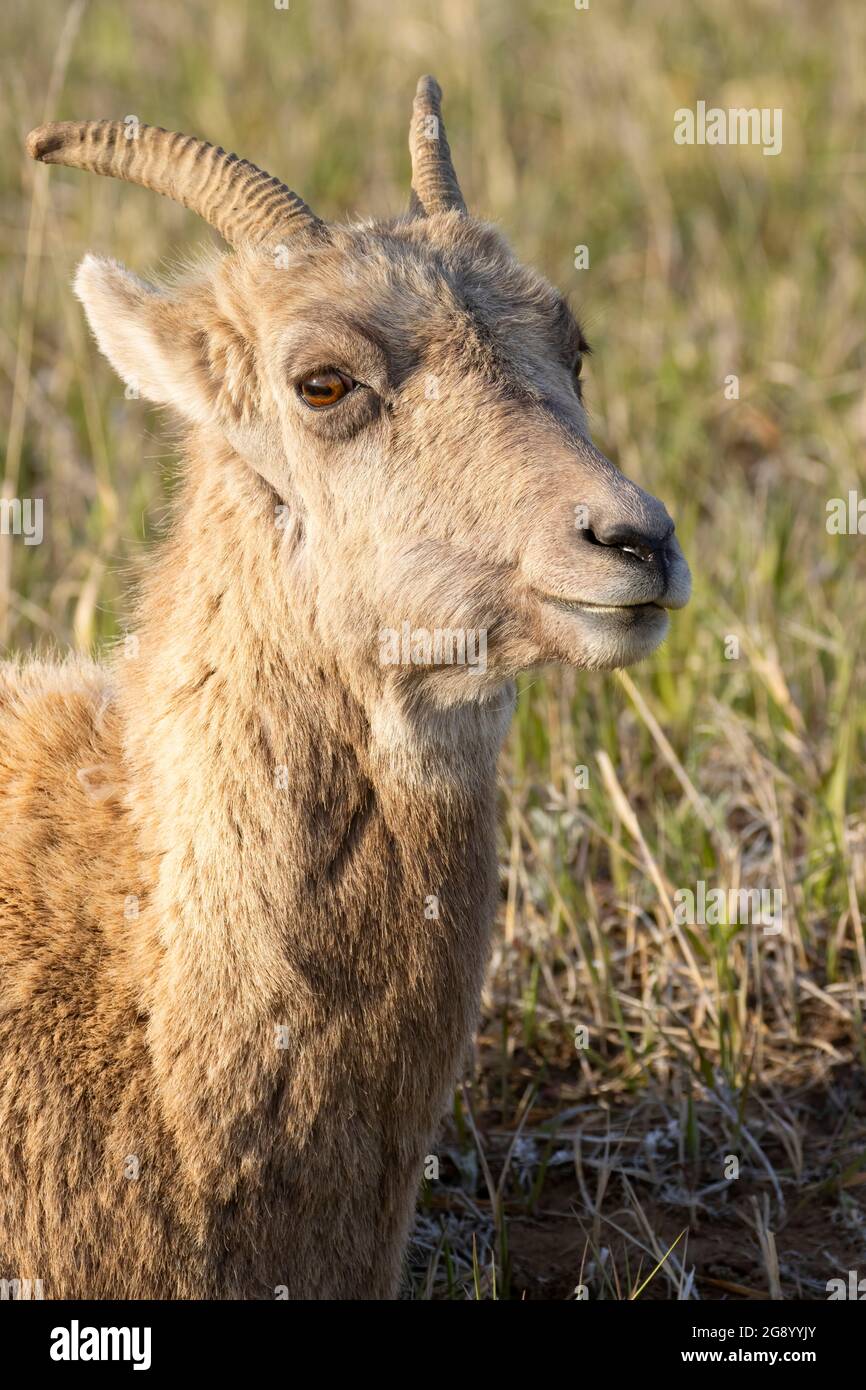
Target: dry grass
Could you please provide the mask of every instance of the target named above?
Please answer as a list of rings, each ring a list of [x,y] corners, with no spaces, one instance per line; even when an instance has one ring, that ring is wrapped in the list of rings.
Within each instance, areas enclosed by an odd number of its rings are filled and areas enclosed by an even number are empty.
[[[396,211],[406,202],[406,116],[415,76],[429,68],[444,82],[453,149],[472,207],[505,225],[518,249],[573,295],[596,349],[587,380],[598,442],[624,469],[669,503],[695,574],[695,598],[655,661],[621,680],[550,671],[525,680],[503,771],[502,907],[474,1079],[459,1099],[419,1214],[409,1289],[414,1297],[571,1297],[581,1283],[593,1298],[826,1297],[826,1281],[862,1264],[866,1230],[866,945],[861,915],[866,885],[863,538],[827,534],[825,504],[860,484],[866,438],[863,245],[866,220],[862,4],[748,0],[739,6],[609,3],[579,13],[568,0],[441,0],[439,5],[293,0],[288,12],[220,0],[36,7],[17,0],[3,10],[0,393],[7,430],[5,495],[46,498],[46,542],[38,549],[0,538],[0,640],[7,649],[99,646],[122,630],[125,575],[160,515],[169,445],[161,420],[125,395],[90,343],[68,284],[76,260],[90,247],[145,271],[209,235],[179,208],[103,180],[25,167],[23,133],[45,117],[127,116],[188,130],[231,145],[291,180],[325,214]],[[675,146],[673,110],[697,102],[783,108],[784,152]],[[779,888],[785,895],[785,931],[773,937],[750,925],[684,926],[675,921],[675,893],[704,879],[709,886]],[[575,245],[590,247],[590,270],[573,269]],[[725,400],[724,377],[739,376],[739,400]]]

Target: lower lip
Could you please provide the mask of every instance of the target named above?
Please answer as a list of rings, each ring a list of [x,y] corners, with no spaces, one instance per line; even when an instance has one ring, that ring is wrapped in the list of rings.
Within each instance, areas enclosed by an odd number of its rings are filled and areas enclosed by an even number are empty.
[[[614,614],[638,617],[642,615],[646,616],[666,611],[656,602],[649,602],[633,605],[604,605],[572,601],[545,596],[544,602],[557,608],[562,612],[607,615]]]

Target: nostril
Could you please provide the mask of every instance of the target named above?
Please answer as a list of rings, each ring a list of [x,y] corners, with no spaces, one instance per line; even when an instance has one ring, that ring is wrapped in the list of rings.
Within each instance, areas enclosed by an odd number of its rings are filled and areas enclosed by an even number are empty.
[[[615,547],[628,554],[632,554],[644,562],[648,562],[654,559],[657,552],[655,548],[644,545],[620,545]]]
[[[643,562],[650,562],[665,550],[674,530],[673,523],[669,523],[664,530],[652,531],[645,531],[629,526],[617,525],[592,533],[596,543],[618,549],[627,554],[632,554]]]

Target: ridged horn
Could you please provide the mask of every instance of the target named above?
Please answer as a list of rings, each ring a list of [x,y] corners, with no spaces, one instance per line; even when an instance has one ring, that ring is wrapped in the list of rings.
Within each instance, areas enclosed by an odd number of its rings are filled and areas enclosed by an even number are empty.
[[[454,170],[441,112],[442,91],[434,77],[426,75],[419,79],[415,96],[409,142],[412,166],[412,191],[410,207],[412,212],[428,214],[445,209],[457,209],[465,214],[467,210]]]
[[[298,194],[253,164],[204,141],[143,124],[133,125],[118,121],[48,123],[35,129],[27,136],[27,152],[38,161],[83,169],[149,188],[193,210],[218,231],[229,244],[257,243],[275,235],[289,235],[306,228],[324,226]]]

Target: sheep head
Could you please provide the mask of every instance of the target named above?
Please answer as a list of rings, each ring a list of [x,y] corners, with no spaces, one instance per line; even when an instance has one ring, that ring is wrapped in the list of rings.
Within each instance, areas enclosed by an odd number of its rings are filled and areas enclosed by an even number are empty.
[[[33,157],[127,179],[172,197],[205,217],[234,248],[199,274],[170,288],[154,288],[112,261],[87,256],[75,283],[100,347],[122,377],[152,401],[172,406],[195,426],[219,430],[273,498],[275,515],[288,516],[282,547],[288,603],[304,611],[318,641],[347,660],[448,706],[491,691],[521,669],[553,660],[597,669],[622,666],[650,654],[668,630],[668,611],[688,601],[689,573],[664,506],[624,476],[591,444],[579,377],[587,343],[564,299],[540,274],[518,263],[499,232],[469,216],[454,172],[434,79],[420,79],[411,128],[412,192],[409,213],[394,220],[341,226],[324,223],[287,187],[247,162],[195,140],[142,126],[132,140],[121,123],[63,123],[34,130],[27,143]],[[484,661],[435,660],[435,633],[458,634],[484,634]],[[431,660],[424,660],[418,633],[431,635]],[[385,656],[383,634],[399,635]]]

